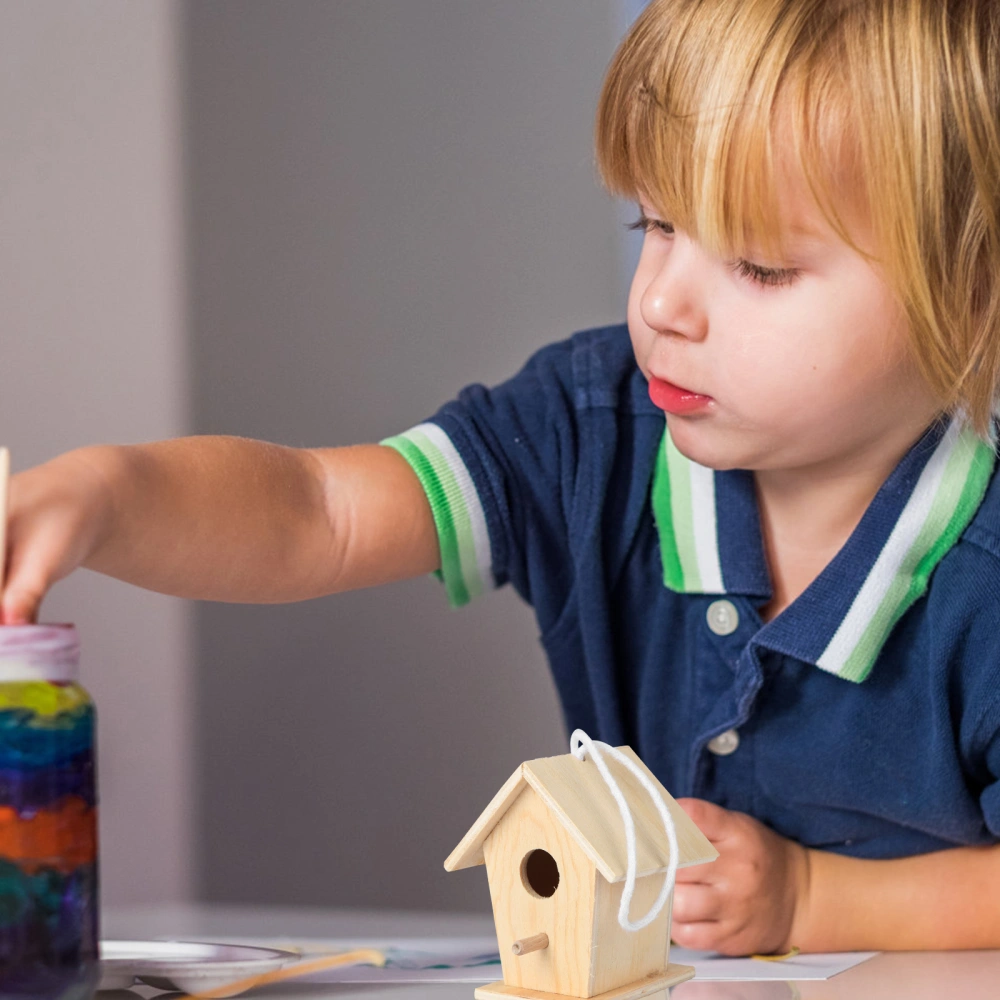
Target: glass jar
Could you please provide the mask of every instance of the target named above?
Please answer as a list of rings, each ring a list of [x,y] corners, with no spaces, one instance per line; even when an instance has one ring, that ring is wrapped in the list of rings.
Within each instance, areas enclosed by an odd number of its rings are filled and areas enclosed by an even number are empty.
[[[95,783],[95,709],[86,691],[77,684],[79,645],[76,629],[71,625],[0,625],[0,996],[6,1000],[84,1000],[91,997],[98,982],[97,810]]]

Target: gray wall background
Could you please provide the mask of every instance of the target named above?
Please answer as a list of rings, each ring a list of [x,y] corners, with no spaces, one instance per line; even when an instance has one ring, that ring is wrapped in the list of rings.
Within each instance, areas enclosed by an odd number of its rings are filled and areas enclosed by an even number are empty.
[[[147,440],[191,432],[236,433],[302,446],[374,441],[422,420],[470,381],[497,382],[514,373],[538,345],[624,316],[623,255],[616,209],[597,184],[592,161],[592,118],[600,80],[624,21],[640,0],[212,0],[0,0],[0,301],[3,305],[0,432],[18,470],[85,443]],[[99,703],[103,890],[106,903],[153,903],[189,899],[484,910],[489,896],[482,870],[446,875],[440,863],[520,760],[565,751],[565,733],[530,611],[508,589],[454,613],[432,579],[284,607],[194,606],[82,571],[55,587],[42,619],[77,621],[84,641],[83,678]]]
[[[193,424],[198,433],[240,433],[298,446],[373,441],[417,423],[472,380],[493,384],[513,374],[535,348],[580,328],[620,320],[624,310],[616,209],[595,180],[591,128],[599,84],[621,28],[619,6],[609,0],[383,0],[299,0],[292,4],[245,0],[183,6]],[[211,900],[486,910],[489,892],[481,869],[446,876],[441,862],[518,762],[566,750],[566,734],[530,612],[509,589],[451,613],[435,580],[418,581],[285,607],[198,606],[196,613],[199,885]]]
[[[180,95],[177,5],[119,0],[0,0],[0,442],[10,447],[15,472],[74,447],[101,441],[133,442],[181,434],[188,424]],[[98,703],[103,896],[110,903],[182,900],[195,893],[192,856],[194,838],[189,606],[83,571],[56,586],[42,608],[42,620],[77,622],[83,649],[82,678]]]

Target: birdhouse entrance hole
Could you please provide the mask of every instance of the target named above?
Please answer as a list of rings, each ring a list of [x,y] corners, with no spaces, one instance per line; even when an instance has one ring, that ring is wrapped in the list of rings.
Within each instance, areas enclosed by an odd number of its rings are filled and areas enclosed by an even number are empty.
[[[558,866],[553,856],[543,849],[535,849],[527,854],[521,864],[521,880],[527,890],[536,897],[547,898],[552,896],[559,884],[560,876]]]

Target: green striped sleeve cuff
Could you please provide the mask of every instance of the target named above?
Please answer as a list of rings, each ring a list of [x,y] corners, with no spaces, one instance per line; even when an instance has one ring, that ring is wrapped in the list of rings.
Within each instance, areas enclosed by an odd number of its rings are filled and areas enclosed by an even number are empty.
[[[380,444],[393,448],[405,458],[419,478],[430,503],[439,539],[441,562],[440,576],[444,583],[450,606],[460,607],[494,586],[489,538],[484,511],[469,472],[447,434],[434,423],[423,423],[399,435],[384,439]]]

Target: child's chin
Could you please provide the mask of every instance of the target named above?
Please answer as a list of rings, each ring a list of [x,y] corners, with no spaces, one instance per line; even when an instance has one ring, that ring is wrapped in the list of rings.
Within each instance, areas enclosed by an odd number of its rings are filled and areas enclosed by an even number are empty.
[[[679,452],[687,458],[704,467],[719,471],[730,469],[747,468],[746,462],[749,457],[741,446],[737,435],[731,431],[727,431],[711,421],[691,421],[667,417],[672,441]]]

